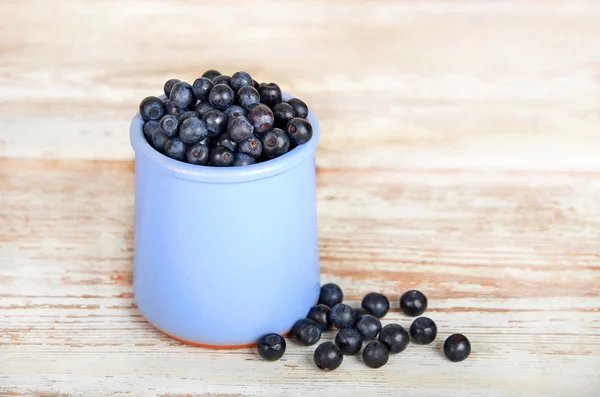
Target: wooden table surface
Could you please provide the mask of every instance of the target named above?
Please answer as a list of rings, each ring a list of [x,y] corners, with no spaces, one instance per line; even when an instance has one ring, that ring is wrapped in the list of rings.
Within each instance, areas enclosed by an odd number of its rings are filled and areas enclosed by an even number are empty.
[[[144,396],[309,396],[598,396],[600,388],[600,3],[596,1],[370,1],[238,2],[150,1],[7,1],[0,5],[0,367],[0,395],[81,396],[137,395]],[[307,102],[321,119],[322,138],[318,151],[318,194],[322,281],[340,283],[352,305],[372,289],[386,293],[392,301],[392,311],[384,320],[409,326],[411,319],[399,313],[397,299],[404,290],[418,288],[430,298],[428,314],[439,324],[439,338],[430,346],[411,346],[380,370],[369,370],[355,357],[347,357],[337,372],[323,373],[311,363],[312,350],[291,343],[283,360],[267,364],[251,349],[221,352],[185,346],[160,334],[139,315],[132,296],[134,182],[133,153],[128,142],[128,124],[142,96],[158,94],[166,78],[177,77],[190,81],[212,67],[228,73],[246,69],[260,81],[271,80]],[[452,364],[440,354],[444,339],[454,331],[469,335],[474,350],[464,363]]]

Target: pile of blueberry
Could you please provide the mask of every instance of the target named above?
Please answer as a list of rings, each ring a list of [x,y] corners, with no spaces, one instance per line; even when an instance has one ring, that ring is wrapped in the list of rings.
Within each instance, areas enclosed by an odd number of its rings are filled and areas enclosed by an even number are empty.
[[[309,141],[312,137],[312,126],[306,119],[309,111],[307,106],[302,100],[295,98],[283,102],[280,87],[274,83],[258,83],[246,72],[236,72],[230,77],[210,69],[191,84],[175,79],[168,80],[164,86],[165,100],[153,96],[147,97],[140,103],[139,112],[145,123],[143,129],[147,141],[158,151],[174,159],[196,165],[225,166],[243,166],[279,157],[295,147]]]
[[[363,346],[363,341],[370,341],[362,351],[363,363],[372,368],[380,368],[388,362],[390,354],[396,354],[405,350],[410,340],[418,344],[429,344],[437,337],[437,327],[434,321],[426,317],[419,317],[412,322],[408,333],[400,324],[389,324],[382,327],[380,319],[386,315],[390,307],[388,298],[380,293],[369,293],[363,298],[361,308],[353,308],[343,303],[343,293],[338,285],[330,283],[322,286],[318,304],[311,308],[306,318],[296,322],[290,334],[298,344],[306,346],[314,345],[320,340],[322,333],[335,327],[339,330],[335,338],[335,343],[325,342],[319,345],[314,352],[314,361],[317,367],[326,371],[334,370],[341,365],[344,355],[356,355]],[[471,352],[470,341],[463,334],[453,334],[446,339],[443,349],[444,355],[451,361],[456,362],[465,360]],[[274,361],[282,357],[286,349],[285,339],[280,335],[272,333],[264,336],[258,342],[258,352],[265,360]],[[400,308],[407,316],[416,317],[424,313],[427,307],[427,298],[419,291],[411,290],[404,293],[400,299]]]

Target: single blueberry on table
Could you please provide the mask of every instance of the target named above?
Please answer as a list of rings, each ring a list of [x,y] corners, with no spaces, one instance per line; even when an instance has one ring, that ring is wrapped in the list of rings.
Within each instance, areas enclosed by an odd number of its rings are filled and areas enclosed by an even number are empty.
[[[241,153],[247,154],[255,158],[259,158],[262,152],[262,145],[259,139],[254,136],[252,136],[245,140],[240,142],[238,146],[238,151]]]
[[[419,291],[415,290],[409,290],[402,295],[400,299],[400,308],[406,315],[414,317],[418,316],[424,313],[427,308],[428,302],[426,296]]]
[[[361,306],[371,314],[378,318],[381,318],[385,316],[389,310],[389,306],[390,307],[388,298],[382,294],[374,292],[368,294],[363,298]]]
[[[354,327],[355,321],[355,317],[354,310],[349,306],[342,303],[334,305],[330,313],[330,318],[333,326],[339,329],[350,328]]]
[[[191,117],[183,121],[179,129],[179,137],[185,144],[189,145],[197,143],[207,136],[208,132],[205,123],[201,120],[195,117]]]
[[[167,81],[166,81],[163,88],[165,96],[168,98],[169,98],[172,87],[177,83],[181,81],[178,79],[171,79]]]
[[[162,131],[166,133],[166,134],[170,139],[177,135],[178,132],[179,122],[178,118],[174,115],[168,114],[161,118],[159,124]]]
[[[155,120],[149,120],[144,124],[143,129],[144,135],[149,143],[152,143],[152,135],[153,135],[155,131],[159,130],[159,122]]]
[[[364,347],[362,354],[363,361],[368,367],[373,368],[380,368],[388,362],[389,358],[389,352],[386,346],[381,342],[377,341],[373,341],[368,344]]]
[[[258,352],[260,356],[264,359],[268,361],[275,361],[280,359],[284,354],[286,350],[286,342],[284,338],[278,334],[273,333],[262,336],[259,340],[257,347]]]
[[[227,124],[227,116],[222,112],[218,110],[214,109],[207,112],[202,116],[202,120],[206,123],[208,134],[208,136],[212,137],[216,137],[222,133],[225,129]]]
[[[198,114],[201,119],[208,111],[215,109],[212,107],[208,101],[201,101],[196,105],[195,110]]]
[[[234,73],[231,77],[230,84],[233,89],[233,90],[237,91],[243,87],[248,86],[252,86],[252,82],[253,80],[251,76],[246,72],[242,71]]]
[[[274,115],[275,121],[275,125],[280,128],[286,128],[289,121],[295,117],[295,112],[293,108],[288,103],[282,102],[275,105],[272,110]]]
[[[239,116],[230,120],[227,127],[227,133],[230,137],[230,138],[239,143],[240,142],[246,140],[252,136],[254,129],[252,125],[249,121],[245,116]]]
[[[233,152],[226,148],[222,146],[218,146],[210,151],[210,165],[214,166],[223,167],[227,167],[232,165],[234,161],[234,157]]]
[[[289,138],[288,137],[283,130],[276,128],[263,135],[261,139],[263,150],[263,155],[268,159],[272,159],[280,156],[288,152],[290,144]]]
[[[164,153],[166,144],[169,139],[169,137],[160,129],[154,133],[152,137],[152,144],[154,148],[158,151],[162,153]]]
[[[248,118],[258,133],[264,133],[272,128],[274,124],[274,116],[272,111],[267,105],[261,104],[254,107],[248,114]]]
[[[331,283],[327,283],[322,286],[320,290],[319,303],[323,304],[331,308],[337,304],[343,302],[343,293],[341,289],[337,284]]]
[[[228,85],[226,86],[231,86],[231,77],[227,75],[221,75],[212,79],[214,85],[221,84]]]
[[[196,165],[206,165],[209,160],[209,150],[207,146],[203,144],[199,143],[192,146],[187,150],[185,159],[188,163]]]
[[[343,356],[342,352],[334,343],[330,342],[324,342],[318,346],[314,353],[314,361],[317,367],[325,371],[329,371],[337,369],[341,364],[343,360]]]
[[[228,120],[230,120],[236,117],[241,116],[247,116],[247,112],[245,109],[238,105],[231,105],[226,110],[225,108],[224,113],[228,118]]]
[[[443,350],[445,355],[447,359],[453,362],[459,362],[465,360],[470,354],[471,350],[471,346],[470,342],[467,337],[461,334],[454,334],[449,336],[446,340],[444,344]]]
[[[254,87],[250,86],[244,86],[237,91],[236,102],[242,107],[247,110],[253,109],[256,106],[260,104],[260,98],[258,92]]]
[[[192,85],[193,94],[198,100],[203,101],[208,100],[209,91],[210,92],[214,85],[212,81],[204,76],[200,78],[196,79]]]
[[[415,343],[420,344],[429,344],[436,338],[437,334],[437,327],[434,321],[426,317],[419,317],[413,321],[410,327],[410,334],[411,338]]]
[[[380,320],[374,316],[369,314],[367,314],[362,316],[360,320],[356,322],[355,328],[362,336],[364,340],[370,340],[375,338],[378,334],[382,328]]]
[[[140,104],[139,109],[140,115],[144,121],[155,120],[160,120],[166,112],[165,103],[161,99],[157,97],[150,96],[143,99]]]
[[[233,166],[245,166],[249,165],[254,164],[256,163],[256,159],[244,153],[241,153],[237,152],[235,153],[234,154],[234,159]]]
[[[180,123],[181,123],[185,120],[191,117],[195,117],[198,118],[198,113],[194,111],[190,110],[187,110],[180,114],[178,118],[179,122]]]
[[[209,94],[209,103],[215,108],[220,110],[224,110],[233,104],[234,98],[234,93],[232,89],[228,85],[222,84],[215,84]]]
[[[405,350],[409,342],[409,337],[408,333],[401,325],[397,324],[388,324],[381,329],[379,336],[379,341],[385,344],[388,349],[390,354],[396,354],[401,352]]]
[[[286,127],[286,132],[294,144],[299,145],[303,144],[307,142],[311,139],[313,134],[311,125],[308,121],[300,117],[296,117],[291,119],[288,123]]]
[[[258,91],[260,96],[260,102],[265,104],[269,106],[273,106],[278,103],[282,101],[282,94],[281,90],[277,84],[273,83],[263,83],[259,85]]]
[[[363,339],[361,335],[357,330],[350,328],[346,328],[339,330],[335,338],[335,343],[340,349],[344,355],[354,355],[358,353],[362,347]]]
[[[317,304],[310,309],[307,315],[307,318],[313,320],[318,324],[322,331],[326,331],[331,329],[332,325],[331,320],[329,315],[331,310],[328,306],[321,304]]]
[[[321,337],[321,330],[319,326],[315,321],[308,319],[301,319],[296,322],[293,327],[291,332],[297,343],[308,346],[313,345],[319,341]]]
[[[186,153],[186,146],[181,140],[177,138],[173,138],[168,141],[165,146],[165,153],[167,156],[180,161],[184,161]]]
[[[208,70],[202,74],[202,77],[205,77],[211,80],[221,75],[222,74],[218,71],[213,69],[209,69],[211,70]]]
[[[183,108],[187,108],[195,99],[192,88],[190,84],[186,82],[179,82],[174,84],[172,88],[170,93],[169,98],[176,106]]]
[[[301,100],[297,98],[291,98],[286,102],[294,108],[297,117],[299,117],[305,119],[307,116],[309,112],[307,105]]]
[[[232,139],[231,138],[227,133],[223,133],[217,138],[216,145],[218,146],[222,146],[227,148],[233,152],[236,151],[237,147],[237,142]]]

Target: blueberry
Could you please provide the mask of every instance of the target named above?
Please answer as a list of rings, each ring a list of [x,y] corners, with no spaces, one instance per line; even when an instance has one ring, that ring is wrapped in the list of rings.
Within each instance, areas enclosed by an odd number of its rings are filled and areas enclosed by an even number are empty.
[[[231,139],[231,137],[226,133],[224,133],[219,136],[216,143],[217,146],[222,146],[227,148],[232,151],[236,151],[237,147],[237,142]]]
[[[228,107],[228,108],[224,110],[225,115],[229,118],[227,119],[230,120],[236,117],[241,116],[247,116],[247,111],[243,108],[237,105],[233,105]]]
[[[179,82],[174,84],[172,88],[170,93],[169,98],[176,106],[183,108],[187,108],[195,99],[193,93],[192,87],[186,82]]]
[[[378,318],[381,318],[385,316],[389,310],[389,300],[382,294],[373,292],[368,294],[363,298],[361,306],[365,309],[371,314]]]
[[[202,119],[206,124],[209,137],[216,137],[222,133],[225,129],[227,121],[227,116],[222,112],[218,110],[214,109],[207,112],[203,115]]]
[[[212,79],[214,85],[221,84],[228,85],[226,86],[231,86],[231,77],[227,75],[220,75]]]
[[[227,127],[227,133],[232,139],[238,143],[247,139],[251,137],[253,133],[254,129],[253,127],[247,118],[243,116],[239,116],[230,120]]]
[[[251,76],[246,72],[242,71],[234,73],[231,77],[231,79],[230,84],[234,91],[238,91],[241,88],[247,86],[252,86],[252,82],[253,80]]]
[[[293,327],[291,332],[297,343],[304,345],[313,345],[319,341],[321,337],[321,330],[319,326],[315,321],[308,319],[301,319],[295,323]]]
[[[278,334],[272,333],[263,336],[259,339],[257,347],[259,355],[264,359],[268,361],[275,361],[280,359],[284,354],[286,350],[286,342],[284,338]]]
[[[240,106],[247,110],[250,110],[257,106],[260,102],[260,98],[258,92],[254,87],[248,86],[244,86],[238,90],[236,99]]]
[[[260,95],[260,102],[265,104],[269,106],[273,106],[278,103],[282,101],[282,93],[278,85],[274,83],[263,83],[259,85],[258,91]]]
[[[330,318],[333,326],[339,329],[350,328],[354,327],[355,321],[355,315],[353,310],[350,306],[340,303],[332,307],[330,314]]]
[[[273,127],[274,123],[274,117],[273,113],[269,107],[265,105],[261,104],[249,111],[248,116],[250,121],[254,127],[259,133],[263,133],[269,130]]]
[[[409,342],[409,336],[407,331],[403,327],[398,324],[388,324],[381,329],[379,336],[379,341],[385,344],[388,349],[390,354],[396,354],[401,352],[405,350]]]
[[[368,311],[362,308],[353,308],[353,309],[355,313],[355,320],[356,318],[355,327],[358,322],[359,322],[363,315],[370,314]]]
[[[252,86],[256,89],[258,90],[259,86],[259,83],[255,80],[253,78],[252,83],[253,83]]]
[[[150,120],[145,123],[143,127],[144,136],[146,137],[147,141],[151,143],[152,141],[152,137],[153,133],[159,129],[159,122],[155,120]]]
[[[402,295],[400,299],[400,308],[406,315],[414,317],[418,316],[424,313],[427,308],[428,302],[426,296],[419,291],[415,290],[409,290]]]
[[[340,287],[333,283],[327,283],[322,286],[320,290],[319,303],[323,304],[331,308],[337,304],[343,302],[343,293]]]
[[[167,81],[166,81],[164,85],[164,93],[167,98],[169,98],[172,87],[177,83],[181,81],[178,79],[171,79]]]
[[[364,347],[362,354],[363,361],[368,367],[375,368],[380,368],[388,362],[389,358],[389,352],[386,346],[381,342],[377,341],[373,341],[368,344]]]
[[[201,144],[209,148],[211,147],[212,138],[208,136],[207,136],[201,140],[198,144]]]
[[[158,151],[162,153],[164,153],[166,144],[169,139],[169,138],[163,131],[159,130],[153,134],[152,139],[152,144],[154,148]]]
[[[300,117],[304,119],[306,118],[309,112],[307,105],[301,100],[297,98],[292,98],[287,101],[288,105],[289,103],[294,109],[297,117]]]
[[[256,163],[256,159],[244,153],[241,153],[237,152],[235,153],[234,154],[234,159],[233,166],[245,166],[249,165],[254,164]]]
[[[426,317],[419,317],[414,320],[410,327],[410,334],[411,338],[415,343],[420,344],[428,344],[432,342],[436,337],[437,333],[437,327],[434,321]]]
[[[211,80],[221,75],[222,74],[218,71],[213,69],[209,69],[211,70],[208,70],[202,74],[202,77],[205,77]]]
[[[377,317],[367,314],[362,316],[360,320],[356,322],[356,330],[362,335],[364,340],[369,340],[375,338],[382,328],[381,323]]]
[[[286,135],[284,131],[278,128],[275,128],[264,135],[261,140],[263,148],[263,153],[266,158],[270,159],[278,157],[288,152],[290,144],[288,136]]]
[[[186,109],[185,107],[184,110],[188,110],[192,111],[196,109],[195,108],[198,102],[194,97]]]
[[[232,151],[225,147],[221,146],[218,146],[210,151],[210,165],[214,166],[223,167],[227,167],[232,165],[234,161],[234,156]]]
[[[139,111],[141,116],[144,121],[154,120],[158,120],[162,118],[165,113],[165,103],[159,98],[150,96],[143,99],[139,106]]]
[[[288,103],[283,102],[276,104],[273,108],[273,112],[275,120],[275,125],[281,128],[286,128],[289,121],[295,117],[295,112],[293,108]]]
[[[201,101],[208,100],[209,91],[210,92],[214,85],[212,81],[206,77],[202,77],[195,80],[192,86],[193,93],[196,98]]]
[[[311,125],[308,121],[300,117],[296,117],[291,119],[288,123],[286,127],[286,131],[291,140],[294,144],[299,145],[303,144],[307,142],[311,139],[313,134]]]
[[[459,362],[464,360],[470,355],[471,349],[470,341],[464,335],[460,334],[454,334],[449,336],[446,340],[444,344],[443,350],[445,355],[447,359],[453,362]]]
[[[207,165],[209,158],[209,150],[207,146],[201,143],[197,143],[189,148],[186,153],[185,158],[188,163],[196,165]]]
[[[197,143],[208,135],[206,124],[201,120],[195,117],[191,117],[183,121],[179,129],[179,134],[180,138],[184,143],[189,145]]]
[[[337,369],[341,364],[343,360],[343,356],[342,352],[334,343],[330,342],[324,342],[318,346],[314,353],[314,361],[317,367],[325,371],[329,371]]]
[[[328,306],[322,304],[318,304],[313,306],[308,313],[307,318],[313,320],[318,324],[322,331],[326,331],[331,329],[332,325],[331,320],[329,315],[331,310]]]
[[[208,101],[201,101],[196,105],[195,110],[198,114],[201,119],[208,111],[215,109],[212,107]]]
[[[220,110],[224,110],[228,108],[232,104],[234,100],[234,93],[232,89],[228,86],[224,84],[215,84],[215,85],[209,94],[209,103],[215,108]]]
[[[245,140],[240,142],[238,146],[238,151],[242,153],[248,154],[256,159],[261,155],[262,151],[262,145],[259,139],[252,135],[251,137]]]
[[[198,118],[198,113],[194,111],[190,110],[186,111],[185,111],[179,115],[178,120],[180,124],[185,120],[189,118],[194,117]]]
[[[346,328],[339,330],[335,338],[335,343],[340,349],[344,355],[354,355],[358,353],[362,347],[363,339],[361,335],[357,330],[350,328]]]
[[[187,111],[186,108],[183,108],[179,106],[173,101],[169,99],[165,103],[165,105],[166,113],[175,115],[178,117],[182,114]]]
[[[178,118],[174,115],[168,114],[161,118],[159,124],[162,131],[166,133],[166,134],[170,139],[177,135],[178,132],[179,122]]]
[[[186,153],[186,147],[184,143],[178,138],[173,138],[168,141],[165,146],[165,153],[167,156],[180,161],[184,161]]]

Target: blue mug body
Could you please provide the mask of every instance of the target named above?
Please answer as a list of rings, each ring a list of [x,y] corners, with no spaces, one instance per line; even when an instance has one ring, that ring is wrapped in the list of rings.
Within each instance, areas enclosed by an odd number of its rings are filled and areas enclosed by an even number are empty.
[[[297,320],[305,317],[311,306],[317,302],[320,288],[319,255],[317,229],[315,152],[320,133],[318,121],[312,112],[307,117],[313,128],[313,139],[278,158],[255,165],[223,168],[192,165],[174,160],[158,152],[147,143],[143,133],[143,122],[138,113],[131,122],[130,132],[131,144],[135,152],[135,218],[133,287],[135,300],[142,315],[159,330],[175,338],[186,342],[217,347],[225,347],[254,344],[261,335],[272,332],[283,334],[288,332]]]

